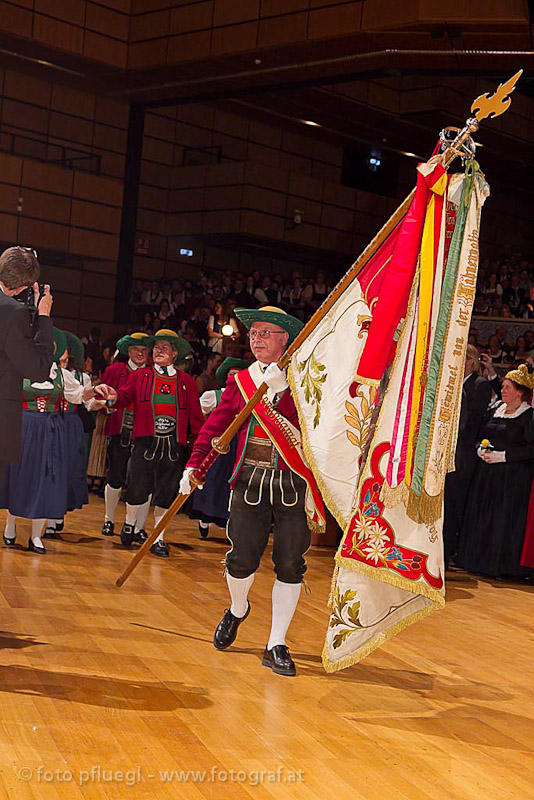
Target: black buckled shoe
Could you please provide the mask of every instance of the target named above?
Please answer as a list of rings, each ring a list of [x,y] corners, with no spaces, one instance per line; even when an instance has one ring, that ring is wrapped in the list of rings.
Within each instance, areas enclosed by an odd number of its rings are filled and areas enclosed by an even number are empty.
[[[48,525],[45,531],[42,536],[43,539],[53,539],[56,537],[56,533],[57,529],[56,525]]]
[[[3,535],[3,540],[4,544],[8,547],[13,547],[15,544],[16,538],[14,537],[7,537],[4,533]]]
[[[102,532],[101,530],[103,536],[113,536],[114,534],[114,524],[112,521],[106,520],[103,525],[102,528]]]
[[[134,525],[124,523],[120,534],[121,544],[125,547],[130,547],[134,539],[135,530]]]
[[[30,536],[28,543],[28,551],[37,553],[37,554],[41,555],[46,553],[46,549],[42,546],[39,546],[35,545],[31,537]]]
[[[156,541],[150,548],[150,552],[156,556],[163,558],[169,558],[169,552],[168,545],[163,541]]]
[[[143,544],[147,541],[148,537],[147,532],[143,529],[134,532],[134,540],[136,543]]]
[[[207,523],[199,522],[198,525],[199,531],[201,538],[205,539],[208,538],[209,534],[209,523]]]
[[[240,624],[248,617],[251,609],[249,602],[247,610],[243,617],[238,617],[234,616],[230,609],[226,609],[223,617],[216,629],[213,639],[213,643],[216,649],[223,650],[227,648],[235,641]]]
[[[265,649],[262,659],[262,665],[270,668],[275,673],[281,675],[292,676],[296,676],[296,668],[289,651],[287,645],[275,645],[271,650]]]
[[[60,532],[63,531],[64,527],[64,520],[63,518],[60,522],[56,522],[55,525],[55,530],[56,532]]]

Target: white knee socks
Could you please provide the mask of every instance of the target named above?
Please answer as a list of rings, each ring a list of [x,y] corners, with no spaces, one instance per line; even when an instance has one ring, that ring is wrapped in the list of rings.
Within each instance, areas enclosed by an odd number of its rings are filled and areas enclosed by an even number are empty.
[[[135,531],[137,532],[144,529],[146,524],[147,517],[150,509],[150,504],[152,495],[150,495],[148,499],[145,503],[138,507],[138,510],[135,525]]]
[[[254,580],[254,574],[244,578],[234,578],[227,572],[226,577],[231,599],[231,613],[236,617],[240,618],[245,616],[248,608],[248,594]]]
[[[120,498],[122,488],[114,488],[107,484],[105,488],[104,497],[105,495],[105,521],[115,522],[115,514]]]
[[[41,537],[46,521],[45,519],[32,519],[31,538],[34,545],[39,547],[43,547]]]
[[[139,510],[144,506],[140,505],[127,504],[126,505],[125,523],[131,525],[135,526],[137,517]]]
[[[301,588],[301,583],[294,584],[284,583],[276,579],[273,586],[272,595],[272,625],[267,649],[270,650],[276,645],[284,645],[286,634],[295,612],[299,599]]]
[[[6,522],[4,532],[4,536],[9,539],[15,539],[16,535],[16,517],[12,515],[9,511],[6,511]]]
[[[154,526],[157,526],[159,522],[162,518],[168,509],[156,506],[154,508]],[[165,528],[159,535],[155,541],[154,544],[158,542],[163,542],[163,537],[165,530]]]

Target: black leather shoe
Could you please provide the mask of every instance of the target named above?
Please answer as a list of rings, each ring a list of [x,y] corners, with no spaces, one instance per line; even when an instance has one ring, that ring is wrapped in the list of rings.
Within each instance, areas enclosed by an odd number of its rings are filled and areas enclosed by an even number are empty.
[[[108,520],[106,520],[103,525],[102,528],[102,532],[101,530],[103,536],[113,536],[114,534],[114,523]]]
[[[33,552],[34,552],[41,555],[46,553],[46,549],[44,547],[40,546],[36,546],[30,536],[28,543],[28,551]]]
[[[216,629],[213,639],[213,643],[216,649],[223,650],[227,648],[235,641],[239,625],[248,617],[251,607],[249,602],[246,614],[242,617],[237,617],[233,615],[230,609],[226,609],[223,617]]]
[[[13,547],[15,544],[15,537],[10,538],[3,535],[3,540],[4,544],[8,547]]]
[[[135,532],[134,535],[134,541],[140,544],[144,544],[144,543],[148,538],[148,536],[145,530],[141,528],[141,530]]]
[[[42,536],[43,539],[54,539],[56,536],[57,527],[55,525],[51,525],[46,527],[46,529]]]
[[[62,522],[56,522],[55,526],[55,530],[56,532],[60,532],[63,531],[64,527],[64,519],[60,521]]]
[[[134,525],[124,523],[120,534],[121,544],[125,547],[130,547],[134,539],[135,530]]]
[[[169,558],[169,550],[167,545],[164,541],[160,541],[154,543],[150,548],[150,552],[156,556],[163,558]]]
[[[198,525],[200,536],[204,539],[208,538],[209,532],[209,524],[199,522]]]
[[[262,665],[269,667],[275,673],[281,675],[296,676],[296,668],[289,651],[288,647],[284,645],[275,645],[271,650],[265,649],[262,659]]]

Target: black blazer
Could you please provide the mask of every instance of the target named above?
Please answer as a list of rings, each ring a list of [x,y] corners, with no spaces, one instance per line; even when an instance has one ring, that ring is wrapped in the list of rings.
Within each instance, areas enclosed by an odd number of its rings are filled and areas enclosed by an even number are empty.
[[[0,463],[18,461],[20,454],[22,419],[22,394],[23,378],[27,378],[34,382],[42,382],[48,378],[54,355],[53,328],[51,318],[38,315],[32,328],[30,311],[23,305],[0,291]]]
[[[456,458],[457,468],[463,468],[476,463],[476,448],[480,440],[480,433],[488,415],[488,408],[491,397],[491,386],[487,379],[473,372],[463,385]]]

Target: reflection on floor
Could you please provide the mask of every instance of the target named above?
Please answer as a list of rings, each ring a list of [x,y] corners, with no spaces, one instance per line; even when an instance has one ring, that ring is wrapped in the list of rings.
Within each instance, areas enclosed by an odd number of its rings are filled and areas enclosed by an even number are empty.
[[[314,548],[309,554],[307,579],[313,592],[303,595],[288,640],[299,671],[295,679],[276,676],[261,666],[261,654],[269,632],[272,575],[268,553],[251,591],[252,612],[233,647],[222,654],[212,647],[213,630],[228,602],[221,563],[228,545],[220,528],[207,540],[200,540],[196,524],[180,517],[170,531],[171,557],[167,562],[149,555],[121,590],[113,585],[132,555],[121,548],[118,538],[100,537],[104,502],[94,497],[88,509],[70,515],[59,539],[46,542],[48,553],[42,557],[25,551],[30,523],[19,520],[16,548],[1,550],[0,629],[0,797],[19,798],[243,798],[355,798],[365,800],[475,800],[531,797],[534,736],[534,702],[532,690],[534,588],[486,581],[456,571],[449,574],[446,610],[407,630],[360,665],[330,676],[322,670],[320,655],[328,614],[326,607],[334,551]]]

